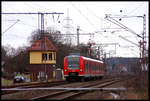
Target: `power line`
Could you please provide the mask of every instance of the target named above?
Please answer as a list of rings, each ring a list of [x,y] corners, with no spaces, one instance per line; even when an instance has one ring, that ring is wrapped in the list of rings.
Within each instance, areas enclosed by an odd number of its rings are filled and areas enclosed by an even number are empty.
[[[74,8],[87,20],[92,26],[95,30],[95,26],[94,28],[95,25],[92,23],[91,22],[81,11],[81,10],[78,9],[75,5],[71,3]],[[111,22],[110,24],[109,28],[111,26]],[[105,35],[101,34],[102,35],[104,36]],[[100,19],[101,19],[101,18],[100,17]]]
[[[113,19],[114,18],[109,16],[111,15],[106,14],[105,20],[106,19],[111,22],[119,26],[124,29],[125,29],[130,32],[136,35],[137,35],[137,36],[142,38],[142,37],[132,30],[119,22],[117,20]],[[141,17],[141,16],[140,15],[140,17]],[[112,20],[113,20],[113,21],[112,22]]]
[[[29,26],[36,28],[38,27],[36,26],[32,26],[34,25],[27,24],[21,21],[22,22],[18,24],[21,24]]]
[[[135,45],[138,47],[139,47],[139,45],[125,38],[120,35],[119,36],[119,37]]]
[[[141,7],[144,3],[143,3],[137,7],[128,13],[126,14],[128,15],[132,13]]]
[[[51,10],[49,9],[48,9],[38,4],[34,4],[36,3],[32,4],[34,3],[31,4],[38,6],[36,7],[41,7],[49,11]]]
[[[71,4],[82,16],[92,25],[94,26],[91,26],[95,29],[94,25],[95,26],[92,22],[91,24],[91,21],[81,12],[82,11],[78,9],[75,5],[71,3]]]
[[[86,7],[88,10],[89,11],[93,13],[93,16],[101,20],[101,24],[103,20],[104,21],[105,21],[107,20],[103,19],[95,14],[93,11],[86,6]],[[110,29],[111,24],[111,22],[109,27]],[[101,27],[101,29],[102,29],[102,28]],[[107,29],[108,29],[108,28],[107,27]],[[102,33],[102,35],[103,35],[103,34]]]
[[[30,8],[36,9],[34,8],[25,2],[24,4],[28,6]],[[36,19],[32,16],[31,14],[32,19]]]
[[[21,38],[22,39],[26,39],[26,37],[19,36],[14,34],[10,34],[12,35],[9,35],[10,38],[10,36],[20,39]]]
[[[101,20],[105,21],[106,20],[98,16],[90,9],[86,6],[87,10],[91,12],[92,14],[93,12],[93,16]]]
[[[47,12],[43,13],[35,12],[28,12],[30,13],[24,12],[17,12],[13,13],[9,12],[5,13],[2,12],[1,14],[6,14],[10,15],[14,14],[18,15],[23,14],[21,15],[25,14],[29,15],[27,14],[63,14],[65,13],[61,13],[53,12],[51,13]]]
[[[17,21],[9,27],[2,33],[4,34],[5,33],[17,23],[21,20],[17,19]]]

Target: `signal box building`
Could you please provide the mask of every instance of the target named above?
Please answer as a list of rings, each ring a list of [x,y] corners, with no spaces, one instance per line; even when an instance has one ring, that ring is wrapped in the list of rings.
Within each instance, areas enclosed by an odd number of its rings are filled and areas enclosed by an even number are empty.
[[[28,48],[30,61],[29,62],[30,66],[29,64],[30,72],[30,80],[33,81],[44,80],[48,80],[55,79],[56,75],[56,70],[55,66],[56,62],[56,53],[57,49],[56,48],[48,38],[44,37],[42,38],[43,39],[37,40],[31,45],[32,46]]]

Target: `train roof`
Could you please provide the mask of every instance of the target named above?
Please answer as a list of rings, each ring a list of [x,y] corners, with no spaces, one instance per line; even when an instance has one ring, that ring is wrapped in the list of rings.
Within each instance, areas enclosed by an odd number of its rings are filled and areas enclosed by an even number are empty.
[[[82,57],[83,59],[92,61],[96,62],[103,63],[103,61],[98,60],[86,57],[77,55],[70,55],[65,57]]]
[[[78,55],[68,55],[70,56],[65,56],[68,57],[81,57]]]
[[[81,56],[83,59],[92,61],[96,62],[103,63],[103,61],[98,60],[86,57],[82,56]]]

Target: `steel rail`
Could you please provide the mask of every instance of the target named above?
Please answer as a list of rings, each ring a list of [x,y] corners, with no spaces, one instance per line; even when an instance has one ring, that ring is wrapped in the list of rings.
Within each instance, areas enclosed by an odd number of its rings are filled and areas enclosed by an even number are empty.
[[[2,87],[1,91],[2,89],[2,95],[13,93],[15,93],[24,89],[24,90],[28,90],[26,89],[33,87],[38,87],[49,86],[53,86],[60,85],[68,83],[69,82],[63,81],[55,81],[51,82],[47,82],[41,83],[36,83],[30,84],[32,83],[28,84],[20,85],[8,86]]]
[[[116,78],[114,82],[114,78],[112,82],[112,80],[112,78],[110,82],[110,80],[108,80],[101,82],[94,83],[89,85],[83,86],[79,88],[51,88],[52,91],[52,89],[55,90],[62,90],[64,91],[59,91],[53,94],[43,95],[45,96],[36,97],[29,100],[39,100],[43,99],[41,100],[49,98],[51,99],[52,98],[62,99],[60,100],[65,99],[67,99],[74,96],[79,95],[82,93],[84,92],[77,92],[79,93],[76,92],[72,93],[72,91],[84,91],[85,92],[93,90],[107,90],[105,89],[109,90],[111,89],[103,88],[90,88],[88,87],[99,85],[101,84],[102,85],[98,87],[102,87],[110,85],[121,80],[117,79]],[[67,93],[71,93],[71,95],[63,96],[63,98],[57,97],[58,96],[65,94]],[[123,89],[126,90],[124,88],[120,88],[123,90]],[[112,88],[111,90],[116,90]]]

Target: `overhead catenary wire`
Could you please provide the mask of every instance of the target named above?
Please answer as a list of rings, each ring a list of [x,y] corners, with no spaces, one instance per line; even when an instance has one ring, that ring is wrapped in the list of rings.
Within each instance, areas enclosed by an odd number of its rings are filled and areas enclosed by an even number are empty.
[[[34,9],[37,9],[35,8],[34,8],[25,2],[24,4],[28,6],[27,9],[28,7]],[[34,15],[29,15],[33,18],[31,19],[36,19],[32,16]],[[29,10],[30,12],[30,9]]]
[[[82,13],[80,9],[78,9],[72,2],[71,4],[72,6],[85,18],[94,29],[95,29],[94,25],[95,26],[88,18],[89,17],[87,17]]]
[[[17,23],[21,20],[17,19],[17,21],[9,27],[2,33],[4,34],[5,33]]]
[[[91,12],[93,15],[95,17],[101,20],[102,23],[102,21],[106,21],[108,20],[103,19],[102,18],[97,16],[93,11],[86,6],[87,10]],[[107,29],[123,29],[121,28],[110,28],[110,25],[109,28],[104,28]],[[118,31],[111,31],[111,33],[116,32],[121,30],[116,30]],[[103,35],[105,37],[102,33],[101,35]],[[84,4],[84,6],[85,6],[85,5]],[[110,22],[110,24],[111,24],[111,23]],[[102,29],[102,28],[101,27],[101,29]],[[98,31],[97,30],[97,32],[98,32]],[[103,30],[103,32],[104,32],[104,31]],[[115,38],[116,40],[116,37]]]
[[[96,15],[96,14],[92,12],[95,16],[96,17],[100,19],[102,18],[100,18],[97,16]],[[88,11],[92,11],[88,8],[87,6]],[[115,30],[114,32],[116,32]],[[119,24],[119,26],[120,26],[120,25]],[[136,38],[137,40],[137,37]]]
[[[10,34],[10,35],[8,35],[7,37],[14,37],[20,39],[21,38],[21,39],[26,39],[26,37],[19,36],[14,34]],[[6,36],[5,37],[6,37]]]
[[[81,11],[81,10],[78,9],[75,5],[71,3],[72,4],[74,8],[76,8],[79,13],[85,18],[86,18],[86,20],[90,23],[94,29],[96,28],[93,26],[96,26],[92,23],[90,21]],[[111,26],[111,22],[110,24],[109,28]],[[101,35],[105,36],[102,34],[101,34]],[[100,19],[101,19],[101,18],[100,17]]]
[[[102,24],[102,21],[106,21],[106,20],[98,16],[90,9],[86,6],[87,10],[91,12],[93,15],[95,17],[101,20],[101,22]],[[100,34],[103,36],[104,36],[101,32]],[[109,28],[111,26],[111,22],[110,24]],[[102,25],[100,26],[102,27]],[[85,6],[85,5],[84,4],[84,6]],[[101,29],[102,29],[103,28],[101,28]],[[107,27],[107,29],[108,29],[108,28]],[[98,31],[97,30],[97,32],[98,32]]]
[[[142,37],[129,28],[117,21],[111,17],[107,15],[106,16],[105,18],[109,21],[121,27],[122,28],[126,29],[127,30],[136,35],[137,35],[137,36],[142,38]],[[108,19],[109,18],[111,19]],[[112,20],[113,20],[113,21],[112,22]],[[114,23],[114,21],[115,21],[115,22]]]
[[[143,3],[139,5],[134,9],[128,13],[126,14],[129,15],[134,12],[138,10],[144,3]]]

